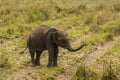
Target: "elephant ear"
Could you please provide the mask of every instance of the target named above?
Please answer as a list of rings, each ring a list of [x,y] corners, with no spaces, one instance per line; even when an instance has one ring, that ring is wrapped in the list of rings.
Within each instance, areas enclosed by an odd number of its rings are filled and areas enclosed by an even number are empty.
[[[51,37],[53,42],[56,43],[57,41],[58,35],[58,31],[56,30],[57,31],[53,31]]]
[[[58,30],[54,28],[51,28],[43,33],[45,34],[44,37],[45,35],[45,40],[47,40],[49,42],[50,39],[52,43],[56,43],[58,35]]]

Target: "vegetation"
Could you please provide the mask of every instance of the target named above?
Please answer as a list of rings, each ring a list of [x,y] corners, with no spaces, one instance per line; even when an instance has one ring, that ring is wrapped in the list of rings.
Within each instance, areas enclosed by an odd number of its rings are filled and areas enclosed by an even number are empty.
[[[120,78],[120,68],[119,70],[120,64],[120,51],[120,1],[118,0],[73,0],[34,0],[0,0],[0,75],[0,80],[34,80],[38,79],[45,80],[69,80],[69,78],[73,80],[119,80]],[[87,42],[89,45],[80,51],[73,53],[70,52],[66,50],[60,49],[59,60],[59,67],[53,68],[48,68],[44,65],[47,65],[47,55],[48,55],[46,51],[42,54],[42,56],[41,60],[42,66],[38,67],[32,67],[28,64],[30,64],[30,59],[29,52],[27,51],[22,55],[18,54],[26,45],[26,38],[28,34],[33,28],[37,27],[42,24],[49,25],[54,27],[58,29],[66,31],[68,34],[73,47],[77,47],[79,43]],[[98,48],[103,46],[113,41],[115,41],[115,44],[111,44],[112,48],[108,49],[107,52],[102,51],[104,55],[102,55],[98,58],[94,64],[95,65],[88,66],[85,64],[84,59],[88,57],[85,55],[91,55],[90,53],[94,52],[94,51],[98,50]]]

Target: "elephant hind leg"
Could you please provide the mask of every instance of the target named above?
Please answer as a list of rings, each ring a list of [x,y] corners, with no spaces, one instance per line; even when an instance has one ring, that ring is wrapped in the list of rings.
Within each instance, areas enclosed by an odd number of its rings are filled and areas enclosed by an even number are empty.
[[[37,66],[41,65],[40,62],[40,58],[42,51],[36,51],[36,55],[35,64]]]
[[[34,57],[35,51],[30,49],[29,50],[31,58],[32,66],[35,66],[35,62]]]

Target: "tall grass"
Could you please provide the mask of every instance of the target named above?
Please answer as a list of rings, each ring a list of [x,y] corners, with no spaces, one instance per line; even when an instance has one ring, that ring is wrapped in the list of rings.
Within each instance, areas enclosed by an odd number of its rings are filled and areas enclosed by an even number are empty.
[[[17,68],[18,70],[21,66],[20,65],[24,66],[24,65],[29,63],[27,54],[24,54],[25,58],[18,56],[17,52],[19,49],[24,47],[25,40],[26,36],[31,29],[40,25],[44,24],[56,27],[55,28],[67,31],[72,42],[78,38],[81,38],[82,35],[90,35],[81,41],[83,42],[87,42],[93,44],[104,44],[106,41],[113,40],[114,36],[119,36],[120,34],[120,22],[119,24],[120,18],[120,4],[119,6],[120,1],[118,0],[96,0],[98,1],[92,0],[34,0],[0,0],[0,44],[4,43],[8,40],[11,40],[11,44],[8,44],[8,46],[3,46],[0,50],[0,68],[3,69],[6,67],[10,68],[12,64],[14,67],[12,66],[12,70],[14,70],[13,68]],[[91,68],[87,67],[83,64],[81,64],[76,73],[74,77],[75,77],[76,80],[82,80],[80,79],[86,80],[95,79],[97,80],[97,77],[99,77],[99,74],[98,74],[93,70]],[[46,69],[48,70],[41,70],[43,71],[39,73],[42,73],[43,79],[55,79],[55,75],[60,72],[65,71],[61,69],[59,70],[53,70],[52,74],[52,70]],[[108,79],[111,74],[112,69],[109,65],[108,70],[104,69],[102,78],[103,80],[106,78]],[[9,74],[6,68],[6,72],[5,70],[3,74],[1,70],[1,72],[3,79]],[[11,49],[11,51],[10,51],[5,47],[11,47],[13,46],[13,44],[15,49]],[[48,72],[51,71],[51,74],[48,74],[44,75],[46,71],[47,72]],[[117,46],[117,49],[113,49],[116,51],[119,51]],[[13,40],[13,39],[18,38],[17,40]],[[24,41],[20,39],[23,39],[24,36]],[[90,48],[92,50],[91,45]],[[112,52],[109,53],[112,54]]]
[[[5,35],[0,35],[3,39],[6,38],[4,39],[10,38],[9,35],[13,36],[13,34],[17,35],[23,33],[29,28],[26,27],[28,27],[35,23],[36,24],[38,25],[38,21],[40,25],[42,21],[43,22],[50,20],[62,19],[71,15],[80,16],[84,17],[79,21],[85,21],[84,25],[85,24],[90,25],[100,25],[104,24],[109,21],[115,19],[115,17],[120,16],[118,15],[119,9],[119,5],[115,3],[119,2],[119,1],[108,0],[108,3],[109,1],[110,5],[107,4],[107,1],[102,0],[103,1],[94,1],[84,0],[86,1],[80,0],[82,1],[76,0],[72,1],[72,0],[67,1],[59,0],[60,1],[52,0],[40,0],[42,1],[35,0],[37,1],[27,0],[23,1],[17,0],[9,0],[5,1],[1,0],[1,4],[0,13],[1,16],[0,21],[0,27],[1,25],[2,29],[0,29],[1,34],[7,34]],[[11,29],[12,25],[13,27],[11,31]],[[3,28],[8,28],[7,30]],[[55,23],[51,24],[54,25],[54,24]],[[113,1],[114,3],[112,3]],[[63,26],[64,28],[64,25]],[[7,35],[9,36],[6,36]]]
[[[110,60],[109,65],[105,65],[104,63],[103,68],[101,80],[118,80],[116,70],[115,71],[112,67],[112,60],[111,62]]]
[[[89,68],[84,65],[86,64],[81,64],[78,68],[75,74],[76,75],[74,75],[72,80],[97,80],[95,79],[99,80],[98,76],[94,71]]]
[[[102,70],[101,68],[99,71],[99,72],[94,69],[91,67],[86,67],[85,64],[82,63],[78,68],[75,74],[74,75],[72,80],[119,80],[118,76],[117,75],[116,69],[113,69],[112,62],[111,60],[109,63],[103,62]]]

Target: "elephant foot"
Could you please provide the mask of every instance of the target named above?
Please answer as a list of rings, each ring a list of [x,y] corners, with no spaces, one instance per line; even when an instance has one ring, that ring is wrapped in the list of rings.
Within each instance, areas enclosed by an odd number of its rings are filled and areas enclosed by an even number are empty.
[[[39,66],[42,64],[33,64],[30,66],[34,67]]]
[[[47,67],[58,67],[58,65],[56,64],[54,65],[47,65]]]
[[[31,66],[34,67],[42,65],[39,63],[32,63]]]
[[[58,64],[53,64],[54,67],[58,67]]]
[[[30,66],[34,67],[37,65],[33,64]]]
[[[31,66],[34,67],[35,67],[35,61],[33,60],[31,60]]]
[[[35,66],[40,66],[41,65],[39,61],[35,61]]]
[[[36,64],[36,66],[40,66],[42,64],[38,63],[40,64]]]
[[[49,67],[49,68],[53,66],[48,64],[47,67]]]

